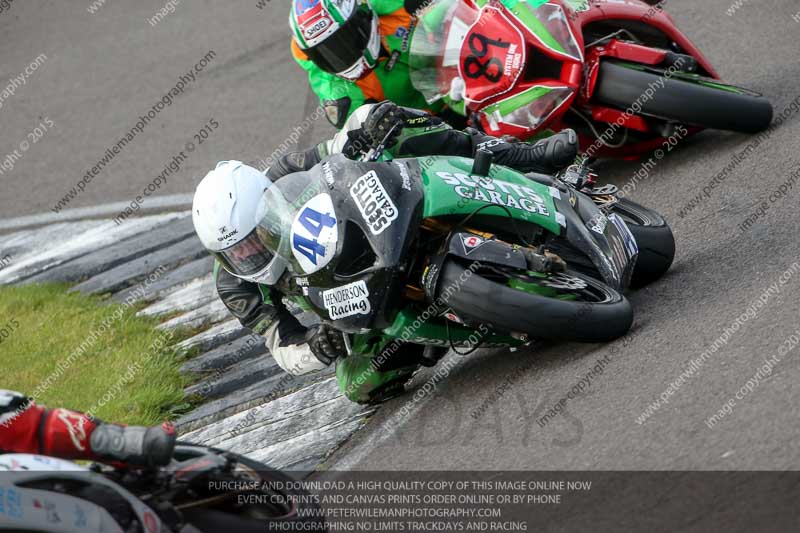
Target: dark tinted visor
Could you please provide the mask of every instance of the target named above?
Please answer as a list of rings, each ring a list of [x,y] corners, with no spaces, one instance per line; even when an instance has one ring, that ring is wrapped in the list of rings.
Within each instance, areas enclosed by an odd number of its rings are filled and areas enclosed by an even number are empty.
[[[349,20],[330,36],[320,43],[304,51],[312,62],[324,71],[334,74],[347,70],[362,57],[369,41],[372,25],[371,13],[358,9]]]

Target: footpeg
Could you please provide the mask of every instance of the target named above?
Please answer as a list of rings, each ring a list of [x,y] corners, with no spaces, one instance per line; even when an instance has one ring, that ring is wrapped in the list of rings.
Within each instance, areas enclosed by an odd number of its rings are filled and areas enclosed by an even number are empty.
[[[668,68],[675,66],[681,71],[693,73],[697,71],[698,65],[697,60],[691,56],[670,51],[665,54],[664,65]]]

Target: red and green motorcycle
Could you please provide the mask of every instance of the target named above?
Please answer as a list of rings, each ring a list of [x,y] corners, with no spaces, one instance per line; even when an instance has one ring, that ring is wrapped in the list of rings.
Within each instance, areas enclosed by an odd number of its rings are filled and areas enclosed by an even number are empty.
[[[705,57],[675,25],[671,17],[654,0],[433,0],[420,12],[410,45],[412,83],[430,103],[444,99],[452,109],[470,117],[492,136],[508,135],[525,140],[544,132],[571,127],[580,133],[582,150],[591,147],[591,155],[620,157],[635,156],[659,147],[677,131],[693,133],[705,128],[754,133],[769,127],[772,117],[772,105],[760,94],[723,82]]]

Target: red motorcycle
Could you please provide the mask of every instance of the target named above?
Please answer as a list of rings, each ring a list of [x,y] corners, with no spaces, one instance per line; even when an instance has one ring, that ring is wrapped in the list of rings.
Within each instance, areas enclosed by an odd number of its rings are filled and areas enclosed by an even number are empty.
[[[494,136],[508,135],[525,140],[543,132],[571,127],[580,133],[582,150],[590,156],[632,157],[653,150],[675,133],[690,134],[706,128],[752,133],[768,128],[772,118],[772,106],[761,94],[722,82],[713,67],[654,0],[434,0],[421,11],[410,43],[411,78],[415,87],[431,102],[442,100]]]

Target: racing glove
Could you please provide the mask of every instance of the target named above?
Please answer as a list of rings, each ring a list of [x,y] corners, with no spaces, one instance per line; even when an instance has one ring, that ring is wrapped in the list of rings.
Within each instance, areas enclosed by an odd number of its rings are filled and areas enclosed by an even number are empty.
[[[347,356],[346,350],[342,333],[324,324],[319,324],[309,328],[306,334],[306,341],[311,351],[317,359],[325,365],[329,365],[338,358]]]
[[[123,426],[115,424],[104,423],[97,426],[91,434],[90,439],[90,446],[93,453],[97,458],[104,460],[118,461],[132,465],[149,467],[168,464],[172,457],[176,436],[173,426],[168,423],[164,423],[160,426],[149,427],[137,426]]]
[[[170,424],[154,427],[124,426],[106,423],[85,413],[63,408],[49,409],[14,391],[0,390],[0,450],[5,452],[28,453],[37,453],[70,460],[77,459],[118,461],[138,466],[164,465],[170,461],[175,441],[175,432]]]
[[[384,148],[390,148],[395,145],[403,127],[421,127],[440,124],[442,120],[424,112],[401,107],[392,102],[387,100],[373,106],[366,118],[362,127],[365,134],[371,139],[374,145],[384,140]],[[390,138],[385,137],[391,132]]]

